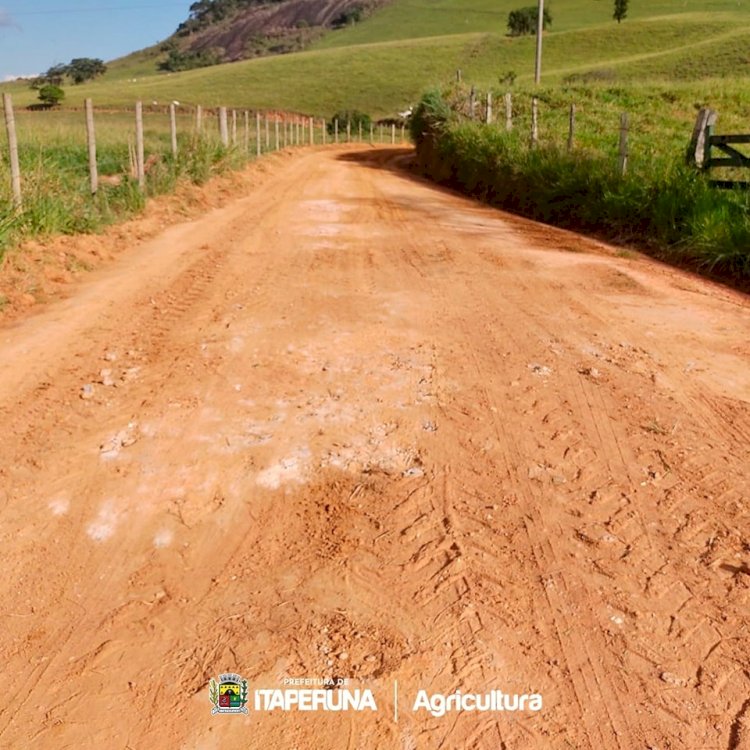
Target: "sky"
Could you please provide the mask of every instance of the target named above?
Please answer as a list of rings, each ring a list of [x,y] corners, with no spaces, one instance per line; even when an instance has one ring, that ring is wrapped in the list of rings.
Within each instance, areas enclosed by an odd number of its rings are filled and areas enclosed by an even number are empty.
[[[68,62],[75,57],[94,57],[107,61],[158,42],[170,35],[181,21],[187,18],[192,0],[0,0],[0,81],[19,76],[34,75],[45,71],[54,64]]]

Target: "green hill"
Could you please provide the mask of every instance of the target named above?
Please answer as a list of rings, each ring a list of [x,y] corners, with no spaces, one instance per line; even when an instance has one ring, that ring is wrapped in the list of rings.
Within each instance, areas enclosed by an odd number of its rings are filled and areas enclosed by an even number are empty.
[[[512,71],[519,87],[531,82],[534,56],[534,39],[506,37],[507,13],[519,4],[517,0],[471,0],[468,9],[464,0],[395,0],[359,24],[329,34],[307,51],[243,61],[173,74],[154,72],[154,49],[142,51],[111,63],[109,72],[96,82],[67,88],[66,106],[78,106],[90,95],[98,106],[130,106],[137,99],[162,103],[175,99],[183,103],[258,108],[280,108],[327,116],[339,108],[359,108],[383,117],[411,104],[425,88],[451,78],[459,67],[465,79],[483,88],[500,87],[499,79]],[[750,71],[750,6],[733,0],[681,0],[634,3],[629,17],[619,25],[611,17],[613,5],[605,0],[560,0],[550,5],[554,22],[545,37],[544,83],[605,81],[608,85],[746,77]],[[36,94],[22,84],[10,85],[20,105],[32,103]]]

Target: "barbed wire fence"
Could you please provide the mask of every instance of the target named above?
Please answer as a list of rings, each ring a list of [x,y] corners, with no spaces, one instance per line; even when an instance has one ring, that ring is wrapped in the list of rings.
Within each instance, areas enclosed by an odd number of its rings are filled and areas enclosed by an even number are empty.
[[[132,112],[132,134],[128,138],[128,173],[115,178],[134,180],[143,192],[146,188],[146,175],[156,159],[163,155],[153,150],[150,154],[146,141],[146,124],[169,128],[168,153],[176,159],[185,145],[185,136],[218,140],[224,150],[238,153],[250,159],[292,147],[360,143],[396,145],[405,141],[405,123],[397,126],[394,122],[370,124],[369,133],[360,123],[354,130],[351,122],[342,123],[338,118],[330,120],[297,113],[272,110],[268,111],[194,105],[186,106],[174,101],[165,106],[147,105],[137,101]],[[92,195],[97,195],[103,182],[113,182],[113,177],[104,178],[100,173],[100,160],[97,144],[101,129],[99,119],[112,110],[96,110],[92,99],[86,99],[80,121],[80,146],[85,142],[88,162],[88,185]],[[24,202],[23,179],[16,119],[11,94],[4,93],[3,104],[12,208],[17,212],[22,211]],[[4,161],[0,152],[0,164]]]

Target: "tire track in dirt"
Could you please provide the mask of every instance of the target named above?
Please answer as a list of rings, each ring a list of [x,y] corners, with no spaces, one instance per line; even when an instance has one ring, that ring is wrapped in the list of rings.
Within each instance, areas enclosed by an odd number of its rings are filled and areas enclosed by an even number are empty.
[[[458,493],[458,484],[453,478],[452,457],[440,455],[432,459],[444,467],[430,482],[440,488],[439,499],[431,495],[430,508],[425,511],[416,494],[409,499],[413,509],[405,520],[408,529],[430,517],[435,518],[434,537],[427,544],[422,541],[423,533],[416,538],[421,544],[410,561],[415,567],[408,577],[424,580],[429,584],[412,595],[424,607],[430,607],[435,614],[430,618],[429,629],[435,632],[434,643],[448,639],[457,645],[451,655],[451,681],[444,692],[491,684],[493,675],[484,668],[496,658],[496,652],[484,641],[485,619],[491,615],[477,590],[488,587],[488,568],[500,567],[498,554],[486,547],[471,555],[472,544],[463,514],[465,510],[453,500]],[[414,225],[414,216],[397,207],[382,211],[380,220],[400,229],[393,262],[406,262],[412,270],[413,282],[432,298],[432,310],[439,310],[439,301],[450,292],[437,270],[451,259],[442,252],[425,252],[425,245],[416,240],[420,230]],[[457,719],[447,730],[432,740],[428,746],[486,748],[501,747],[521,746],[514,743],[540,742],[539,736],[527,727],[520,738],[515,731],[502,730],[495,718],[479,722],[480,726],[466,727],[468,722]],[[436,315],[427,322],[427,330],[440,331],[441,322]],[[382,194],[375,196],[378,205],[385,207],[394,202]],[[433,341],[436,361],[442,354],[440,345]],[[447,406],[438,395],[437,408],[444,413]],[[479,563],[479,555],[490,558],[490,563]],[[507,473],[509,463],[497,469]],[[435,389],[439,395],[442,388],[436,382]],[[442,517],[442,529],[436,526]],[[460,612],[456,626],[456,612]]]

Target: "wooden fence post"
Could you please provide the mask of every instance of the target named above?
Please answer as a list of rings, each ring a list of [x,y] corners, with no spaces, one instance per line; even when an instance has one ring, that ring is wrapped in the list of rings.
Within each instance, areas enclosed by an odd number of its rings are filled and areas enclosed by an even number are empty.
[[[174,102],[171,102],[169,106],[170,125],[171,147],[173,157],[177,157],[178,151],[177,133],[176,112],[176,106]]]
[[[267,112],[264,117],[265,129],[265,141],[266,151],[270,151],[270,130],[269,121]]]
[[[346,131],[347,137],[347,143],[351,143],[351,121],[347,119],[347,127]]]
[[[276,151],[280,150],[280,125],[278,115],[276,115],[274,122],[275,147]]]
[[[262,153],[261,140],[261,116],[259,112],[256,115],[256,156],[260,157]]]
[[[371,145],[374,144],[374,127],[372,121],[370,123],[370,129],[369,140]]]
[[[567,145],[567,149],[569,153],[573,151],[574,147],[575,135],[576,107],[574,103],[570,105],[569,120],[569,129]]]
[[[19,212],[22,208],[22,197],[21,178],[15,120],[12,102],[12,98],[10,94],[5,93],[3,96],[3,103],[7,136],[8,140],[10,156],[11,177],[12,199],[14,208]]]
[[[244,150],[246,154],[249,152],[249,112],[244,110]]]
[[[362,122],[360,119],[358,126],[358,142],[362,143],[363,135],[362,126]]]
[[[201,105],[197,105],[196,110],[196,122],[195,120],[196,128],[196,132],[201,135],[202,130],[202,126],[203,110]]]
[[[85,112],[87,139],[89,170],[91,195],[95,195],[98,190],[98,179],[97,156],[93,105],[92,100],[88,97],[85,101]]]
[[[382,143],[383,143],[384,139],[383,134],[383,127],[382,122],[379,126],[379,142]]]
[[[237,112],[233,108],[232,113],[232,146],[237,147]]]
[[[488,91],[486,98],[485,120],[486,124],[491,124],[493,120],[493,104],[492,93]]]
[[[619,157],[619,168],[620,174],[624,176],[627,172],[628,158],[628,137],[629,125],[627,113],[622,113],[620,121]]]
[[[701,108],[697,117],[687,154],[687,163],[701,169],[706,167],[710,158],[710,142],[708,137],[712,128],[715,124],[717,120],[717,112],[708,108]]]
[[[227,107],[219,107],[219,126],[221,143],[225,148],[229,146],[229,138],[227,114]]]
[[[396,138],[396,128],[395,123],[391,123],[391,144],[395,146]]]
[[[508,132],[512,131],[513,126],[512,117],[512,95],[509,91],[508,93],[506,93],[504,98],[505,106],[505,115],[506,125],[505,123],[506,131]]]
[[[404,143],[405,141],[405,126],[403,123],[401,126],[401,142]]]
[[[313,117],[310,117],[309,120],[310,145],[315,145],[314,119]]]
[[[143,119],[143,107],[141,101],[136,101],[136,172],[138,184],[142,191],[145,187],[145,165],[144,142]]]
[[[325,119],[324,117],[321,121],[322,135],[323,144],[327,146],[327,124]]]
[[[536,147],[538,142],[538,101],[537,97],[533,97],[532,100],[531,137],[530,141],[532,149]]]
[[[461,69],[457,69],[456,72],[456,81],[457,83],[461,83],[462,79],[462,73]]]
[[[473,121],[476,116],[476,88],[472,85],[470,92],[469,101],[470,117]]]

